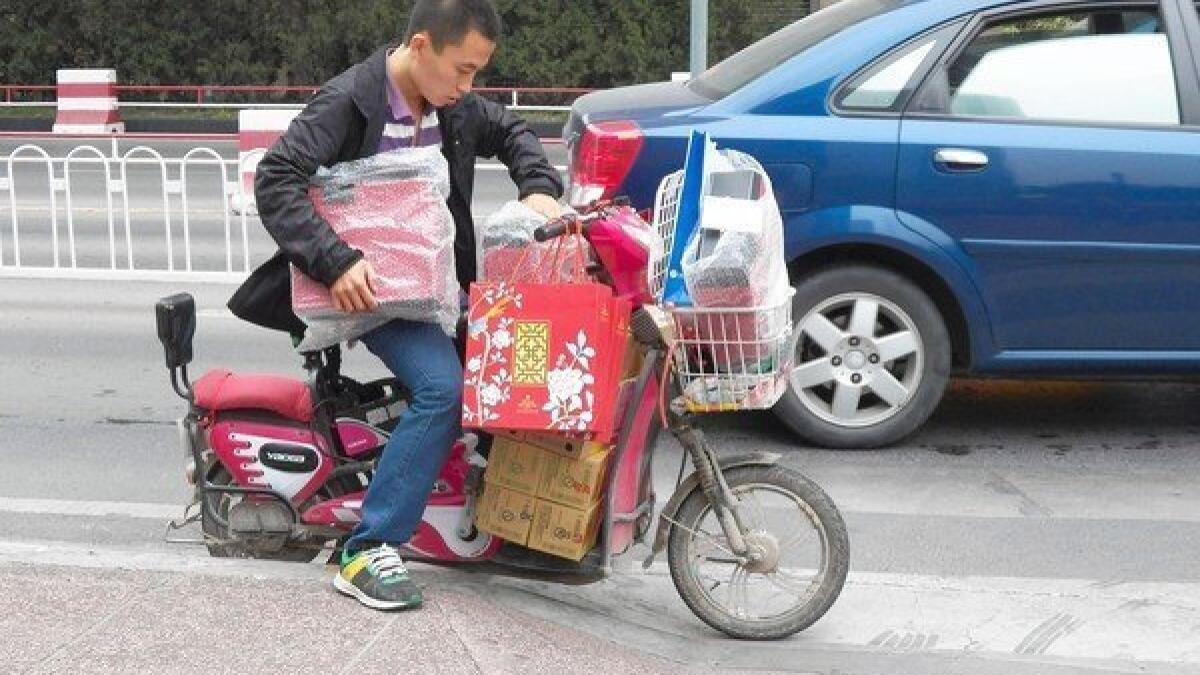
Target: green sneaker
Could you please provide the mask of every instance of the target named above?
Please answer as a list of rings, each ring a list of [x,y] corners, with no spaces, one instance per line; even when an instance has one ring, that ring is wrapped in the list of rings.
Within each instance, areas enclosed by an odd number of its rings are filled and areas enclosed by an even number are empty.
[[[343,551],[340,572],[334,577],[334,587],[341,593],[355,598],[368,607],[379,610],[415,609],[421,606],[423,599],[420,591],[410,578],[407,570],[396,549],[386,544],[349,555]]]

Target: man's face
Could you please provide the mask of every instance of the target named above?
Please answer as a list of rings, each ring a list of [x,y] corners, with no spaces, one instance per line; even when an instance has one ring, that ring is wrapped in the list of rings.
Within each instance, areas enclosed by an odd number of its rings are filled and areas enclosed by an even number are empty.
[[[435,50],[426,33],[418,33],[411,38],[409,47],[413,57],[412,77],[423,98],[435,107],[445,107],[455,103],[472,88],[474,77],[489,61],[496,47],[495,43],[474,30],[469,30],[460,44],[445,44],[440,53]]]

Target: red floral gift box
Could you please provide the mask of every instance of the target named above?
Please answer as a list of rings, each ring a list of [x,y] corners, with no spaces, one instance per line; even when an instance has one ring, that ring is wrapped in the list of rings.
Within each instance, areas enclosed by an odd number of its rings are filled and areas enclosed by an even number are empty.
[[[557,432],[610,443],[615,434],[615,412],[623,358],[629,331],[630,304],[614,296],[609,286],[588,282],[572,284],[500,283],[475,283],[470,288],[462,426],[490,430]]]

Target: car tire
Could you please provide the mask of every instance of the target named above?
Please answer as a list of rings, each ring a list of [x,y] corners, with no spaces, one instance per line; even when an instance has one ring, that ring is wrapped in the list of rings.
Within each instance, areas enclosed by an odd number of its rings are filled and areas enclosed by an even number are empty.
[[[918,429],[932,414],[944,393],[951,367],[951,346],[944,320],[929,296],[910,280],[890,270],[863,264],[848,264],[821,269],[799,280],[793,302],[795,362],[789,376],[788,390],[773,411],[802,440],[821,447],[844,449],[869,449],[894,444]]]

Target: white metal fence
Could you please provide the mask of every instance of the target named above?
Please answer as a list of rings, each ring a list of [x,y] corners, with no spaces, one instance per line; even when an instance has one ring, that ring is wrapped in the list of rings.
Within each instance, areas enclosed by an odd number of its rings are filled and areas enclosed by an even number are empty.
[[[124,280],[238,282],[277,249],[254,210],[243,178],[266,152],[255,149],[238,159],[222,157],[215,148],[195,147],[181,155],[167,157],[147,144],[121,149],[128,138],[114,137],[65,149],[59,141],[46,142],[62,156],[52,156],[42,145],[29,143],[18,146],[6,157],[0,156],[0,277]],[[502,164],[480,164],[476,170],[501,173],[507,170]]]
[[[263,149],[248,154],[239,159],[225,159],[213,148],[197,147],[180,157],[167,157],[145,144],[120,152],[116,138],[106,152],[95,145],[80,145],[61,157],[53,157],[40,145],[26,144],[14,149],[3,162],[8,171],[0,180],[0,204],[7,198],[10,223],[0,229],[0,276],[126,279],[150,279],[233,281],[242,279],[252,269],[250,232],[262,233],[259,218],[246,208],[251,200],[242,181],[243,169],[263,156]],[[210,202],[219,195],[218,208],[206,210],[202,235],[215,243],[222,255],[210,256],[205,266],[197,265],[193,247],[197,233],[193,231],[197,212],[190,202],[203,184]],[[99,261],[93,246],[89,252],[91,262],[82,261],[77,239],[83,213],[91,216],[88,226],[104,228],[105,254]],[[89,181],[80,175],[85,166],[100,170],[99,191],[103,194],[98,205],[81,204],[84,187],[91,183],[91,200],[96,201],[95,178]],[[50,247],[49,255],[35,262],[23,248],[22,237]],[[135,193],[129,172],[136,166],[156,175],[147,192],[145,179]],[[162,219],[157,236],[146,231],[145,218]],[[134,207],[134,199],[145,200],[148,193],[156,203],[149,208]],[[141,226],[135,233],[134,216],[141,218]]]
[[[299,110],[304,108],[304,103],[192,103],[157,102],[137,101],[120,101],[119,109],[159,109],[182,110],[232,110],[255,109],[292,109]],[[541,105],[520,103],[519,91],[514,90],[505,100],[506,107],[516,112],[569,113],[571,108],[569,105]],[[21,101],[11,102],[0,101],[0,108],[56,108],[59,104],[55,101]]]

